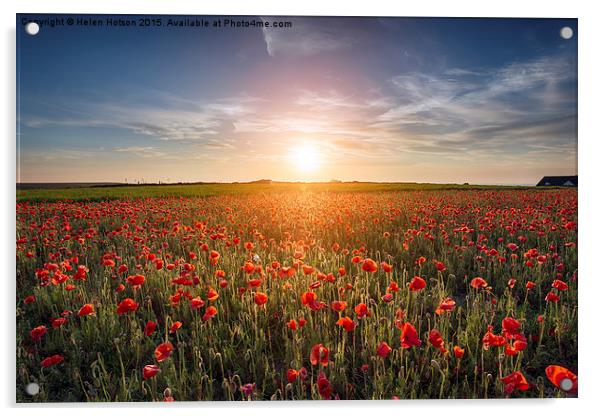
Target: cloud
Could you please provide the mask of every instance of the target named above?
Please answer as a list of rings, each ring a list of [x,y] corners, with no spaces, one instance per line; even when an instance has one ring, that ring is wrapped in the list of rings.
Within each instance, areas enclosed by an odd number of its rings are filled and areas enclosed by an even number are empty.
[[[132,146],[128,147],[117,147],[112,150],[119,153],[130,153],[135,155],[139,157],[148,158],[152,158],[161,157],[165,156],[165,153],[160,151],[155,147],[146,146]]]
[[[356,42],[356,38],[353,37],[351,31],[346,30],[345,19],[335,18],[319,18],[315,19],[301,18],[286,18],[286,20],[292,22],[292,28],[285,28],[267,27],[262,28],[265,43],[268,54],[273,57],[282,55],[307,56],[329,52],[337,50],[352,48]],[[261,18],[265,22],[272,22],[274,18]]]

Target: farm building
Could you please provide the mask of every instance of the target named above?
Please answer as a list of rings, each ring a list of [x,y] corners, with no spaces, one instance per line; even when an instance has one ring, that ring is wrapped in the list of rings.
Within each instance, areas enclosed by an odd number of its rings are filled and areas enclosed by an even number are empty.
[[[545,176],[538,182],[536,186],[557,186],[578,187],[578,176],[576,175],[574,176]]]

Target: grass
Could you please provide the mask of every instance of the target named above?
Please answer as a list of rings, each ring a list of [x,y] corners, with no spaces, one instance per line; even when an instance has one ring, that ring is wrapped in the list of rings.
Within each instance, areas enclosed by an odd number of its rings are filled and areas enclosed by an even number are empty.
[[[293,183],[275,182],[273,183],[240,183],[206,184],[143,185],[99,186],[60,187],[29,189],[17,189],[17,201],[54,201],[58,200],[93,201],[133,198],[168,197],[202,197],[222,195],[268,193],[276,193],[304,191],[321,192],[381,192],[431,190],[462,190],[529,189],[531,187],[480,185],[401,183],[381,183],[359,182],[330,183]]]

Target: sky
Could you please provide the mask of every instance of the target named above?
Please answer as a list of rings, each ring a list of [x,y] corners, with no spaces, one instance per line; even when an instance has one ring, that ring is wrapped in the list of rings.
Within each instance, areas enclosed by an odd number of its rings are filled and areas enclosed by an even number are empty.
[[[291,22],[291,27],[211,27],[225,16],[187,17],[208,20],[210,27],[166,27],[167,20],[186,17],[161,16],[162,27],[43,26],[35,37],[24,33],[21,18],[63,18],[59,15],[19,15],[17,24],[17,182],[182,182],[205,181],[227,182],[266,179],[289,181],[360,181],[495,184],[536,184],[543,175],[577,175],[577,19],[493,19],[289,17],[238,17],[232,19],[265,22]],[[571,27],[574,36],[567,40],[560,34],[563,27]]]

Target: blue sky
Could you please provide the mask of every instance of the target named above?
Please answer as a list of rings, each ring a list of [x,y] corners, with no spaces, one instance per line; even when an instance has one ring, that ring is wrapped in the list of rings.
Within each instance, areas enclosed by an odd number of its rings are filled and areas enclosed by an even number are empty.
[[[22,182],[179,181],[245,181],[266,178],[277,180],[350,180],[525,184],[536,183],[542,175],[577,174],[577,21],[573,19],[505,19],[254,17],[266,21],[292,21],[292,28],[187,28],[43,27],[37,36],[26,35],[18,24],[18,180]],[[571,39],[562,39],[560,29],[567,26],[575,32]],[[211,22],[221,17],[203,17]]]

